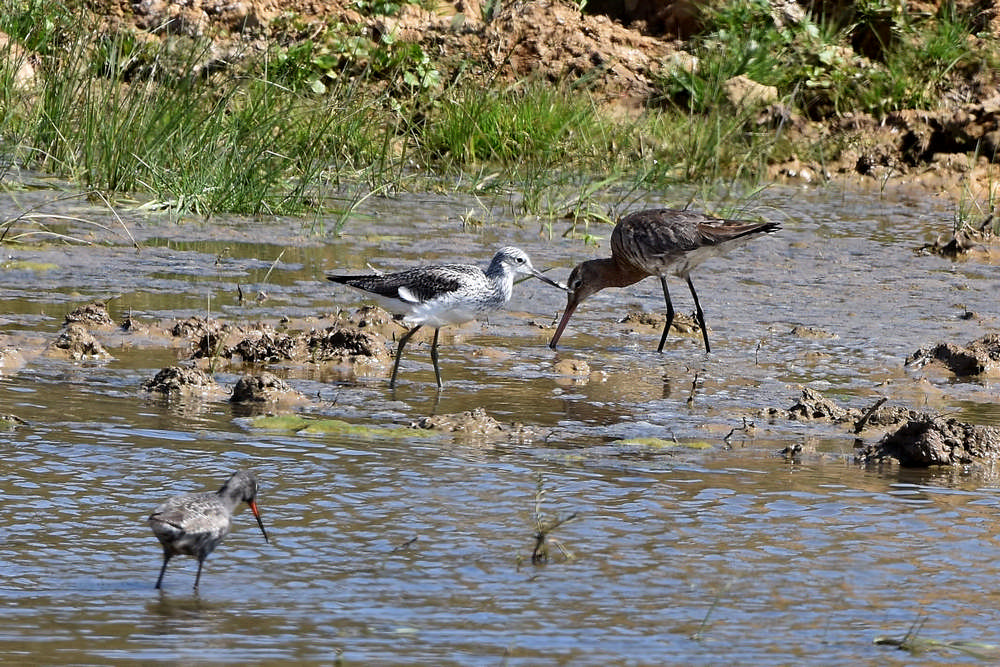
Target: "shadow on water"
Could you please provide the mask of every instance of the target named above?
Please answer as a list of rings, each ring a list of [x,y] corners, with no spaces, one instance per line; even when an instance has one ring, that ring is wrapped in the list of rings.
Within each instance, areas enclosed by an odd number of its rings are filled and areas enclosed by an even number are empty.
[[[364,377],[287,363],[264,365],[308,398],[298,412],[366,428],[329,432],[255,429],[251,417],[276,409],[235,407],[220,398],[159,398],[139,388],[161,368],[186,361],[191,351],[157,327],[175,319],[206,315],[235,323],[297,321],[319,329],[364,303],[360,294],[326,283],[325,272],[399,268],[434,261],[486,263],[496,248],[514,243],[561,281],[575,263],[607,252],[525,226],[463,229],[453,216],[465,203],[422,199],[370,202],[370,222],[336,237],[308,236],[295,221],[132,222],[141,253],[114,239],[91,246],[7,246],[0,276],[0,350],[17,350],[0,365],[0,409],[27,422],[0,430],[0,590],[9,601],[0,646],[14,661],[53,664],[155,661],[440,664],[857,664],[910,664],[911,655],[871,643],[876,636],[903,636],[923,614],[922,638],[982,642],[996,641],[994,572],[986,564],[998,561],[996,475],[988,469],[913,470],[853,465],[854,435],[837,425],[766,417],[767,408],[788,409],[805,385],[859,409],[884,396],[897,404],[959,415],[976,423],[998,425],[995,378],[966,382],[902,365],[912,350],[941,341],[965,342],[997,327],[995,266],[913,255],[912,250],[950,226],[951,214],[932,201],[893,201],[859,194],[774,189],[763,193],[760,210],[780,212],[783,232],[703,265],[694,276],[712,333],[713,353],[705,356],[699,335],[671,335],[663,355],[655,352],[659,329],[619,323],[629,310],[660,314],[663,296],[654,280],[597,294],[580,307],[555,352],[546,346],[566,297],[534,280],[518,285],[508,309],[483,322],[442,330],[441,364],[445,387],[437,392],[427,341],[415,339],[404,357],[396,390],[387,388],[387,368]],[[231,533],[206,562],[199,594],[193,594],[194,560],[172,562],[163,593],[153,590],[162,550],[144,522],[152,508],[174,493],[214,489],[238,467],[253,467],[261,481],[258,503],[275,543],[261,544],[249,512],[238,513]],[[70,309],[103,298],[115,322],[129,315],[147,330],[100,333],[112,358],[77,363],[47,352]],[[547,512],[578,517],[555,530],[572,558],[530,565],[537,527],[532,515],[541,475]],[[482,407],[505,430],[473,433],[407,430],[420,417],[460,413]],[[939,645],[920,656],[923,663],[951,664],[972,658]],[[222,363],[214,375],[228,391],[244,369]]]

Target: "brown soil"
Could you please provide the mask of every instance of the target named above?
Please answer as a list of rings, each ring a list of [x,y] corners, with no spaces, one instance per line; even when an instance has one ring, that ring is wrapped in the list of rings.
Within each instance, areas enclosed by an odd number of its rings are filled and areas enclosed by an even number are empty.
[[[587,14],[581,13],[576,2],[561,0],[532,0],[502,3],[502,10],[484,22],[482,0],[440,1],[433,12],[407,4],[396,17],[366,17],[357,12],[351,0],[256,0],[222,3],[206,0],[83,0],[107,25],[131,30],[141,39],[163,39],[172,34],[213,40],[204,67],[219,68],[240,54],[251,53],[270,43],[314,39],[340,24],[364,26],[371,36],[392,33],[398,39],[419,42],[434,58],[446,81],[459,69],[511,81],[526,78],[585,81],[591,94],[612,113],[628,113],[651,104],[656,93],[653,82],[666,62],[691,62],[680,42],[699,31],[697,4],[688,0],[620,3],[600,0],[587,3]],[[794,158],[770,167],[771,179],[806,182],[836,179],[885,184],[900,183],[986,200],[995,179],[990,159],[1000,147],[1000,102],[995,71],[953,72],[948,109],[893,112],[884,119],[849,112],[818,120],[796,117],[774,103],[759,118],[766,125],[780,115],[783,129],[794,141],[836,137],[842,151],[819,165]],[[837,2],[772,2],[772,12],[775,22],[795,22],[809,8],[822,12],[837,8]],[[768,90],[745,78],[726,83],[734,105],[751,97],[767,100]],[[855,34],[852,58],[873,57],[880,44],[894,37],[887,27],[885,35]],[[977,2],[978,31],[1000,34],[1000,13],[993,2]],[[905,2],[912,15],[935,13],[940,2]]]
[[[157,373],[155,377],[143,383],[142,388],[146,391],[152,393],[158,393],[169,396],[174,394],[189,395],[216,395],[222,391],[212,376],[201,369],[189,367],[172,366],[164,368]]]
[[[857,456],[858,462],[870,463],[891,460],[908,467],[923,467],[935,465],[961,465],[1000,460],[1000,428],[969,424],[953,419],[922,414],[909,421],[897,430],[884,436],[880,441],[863,449]]]
[[[295,390],[284,381],[271,373],[265,371],[255,375],[246,374],[237,381],[230,399],[232,403],[280,403],[289,404],[308,403],[307,399],[299,392]]]
[[[67,357],[74,360],[108,360],[112,358],[99,341],[84,325],[77,322],[72,322],[62,331],[49,349],[50,354]]]
[[[906,359],[906,365],[922,366],[928,363],[939,363],[958,376],[964,377],[991,374],[996,374],[1000,367],[1000,335],[991,333],[986,335],[963,346],[952,343],[941,343],[929,349],[920,348]]]

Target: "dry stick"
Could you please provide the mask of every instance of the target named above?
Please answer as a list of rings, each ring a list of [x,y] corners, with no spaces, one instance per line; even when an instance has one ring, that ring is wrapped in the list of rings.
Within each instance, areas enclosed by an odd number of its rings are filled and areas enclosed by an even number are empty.
[[[697,385],[700,373],[696,372],[692,381],[691,390],[686,402],[689,405],[693,404],[695,395],[697,390]]]
[[[4,241],[13,224],[19,220],[33,220],[44,217],[52,219],[74,221],[90,224],[106,231],[111,231],[109,227],[93,221],[77,217],[54,214],[40,215],[32,214],[32,212],[54,202],[67,200],[93,194],[102,199],[114,216],[135,248],[141,251],[141,246],[135,239],[121,218],[101,192],[97,191],[90,191],[81,193],[75,193],[54,198],[40,203],[26,209],[16,216],[0,223],[4,228],[3,233],[0,237],[0,244]],[[31,235],[46,235],[65,240],[92,245],[94,243],[73,237],[46,230],[39,232],[26,232],[13,238],[20,238]]]
[[[273,270],[284,254],[285,250],[283,249],[272,263],[265,275],[262,281],[262,284],[266,284]]]
[[[135,239],[120,216],[119,216],[114,208],[102,192],[95,190],[91,193],[98,196],[105,204],[115,217],[118,222],[121,226],[137,251],[142,249],[140,244]]]
[[[887,401],[887,398],[882,397],[873,405],[865,413],[856,423],[854,429],[854,434],[859,434],[873,415],[877,409]]]

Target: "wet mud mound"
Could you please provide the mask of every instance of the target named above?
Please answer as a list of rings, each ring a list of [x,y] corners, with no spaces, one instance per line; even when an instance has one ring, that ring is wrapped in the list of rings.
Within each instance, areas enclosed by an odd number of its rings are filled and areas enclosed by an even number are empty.
[[[859,436],[856,442],[855,463],[862,464],[893,462],[905,467],[948,466],[992,462],[1000,459],[1000,428],[969,424],[953,418],[931,415],[899,406],[885,405],[886,399],[882,398],[866,409],[846,408],[810,388],[804,388],[798,400],[786,411],[771,409],[767,411],[767,417],[809,421],[822,421],[846,426],[855,436],[881,429],[883,434],[877,442],[864,443]],[[801,447],[792,446],[782,453],[793,457],[802,451]]]
[[[460,413],[426,416],[412,422],[409,426],[413,429],[450,433],[463,440],[487,441],[492,442],[499,439],[524,443],[533,440],[538,434],[519,423],[503,424],[489,415],[483,407]]]
[[[300,337],[293,336],[287,333],[277,331],[267,325],[260,325],[255,328],[246,332],[242,338],[234,345],[223,349],[220,354],[232,360],[250,364],[275,363],[303,358],[303,345]]]
[[[905,365],[920,367],[930,363],[939,363],[959,377],[965,377],[989,374],[997,374],[1000,369],[1000,334],[990,333],[963,346],[952,343],[942,343],[930,348],[917,350],[905,360]]]
[[[189,339],[192,347],[191,358],[224,362],[234,365],[283,364],[287,366],[322,364],[346,367],[369,374],[372,369],[387,369],[391,358],[387,348],[387,339],[379,331],[398,328],[391,315],[382,310],[366,307],[349,316],[338,315],[337,324],[323,329],[297,330],[302,323],[281,322],[281,330],[270,324],[262,322],[241,326],[196,317],[176,322],[169,330],[172,336]]]
[[[410,428],[451,432],[459,432],[470,435],[489,435],[504,432],[504,427],[499,422],[487,414],[484,408],[475,408],[474,410],[453,414],[426,416],[419,419],[410,424]]]
[[[256,375],[246,374],[239,379],[234,387],[230,401],[234,403],[295,403],[307,401],[304,395],[294,389],[283,380],[268,372],[262,372]]]
[[[74,361],[93,360],[110,360],[113,356],[106,351],[100,342],[84,325],[75,322],[68,325],[51,345],[48,351],[57,356],[64,356]]]
[[[116,326],[114,321],[110,316],[107,309],[106,303],[102,301],[96,301],[80,307],[74,310],[65,316],[64,325],[76,323],[89,327],[112,328]]]
[[[6,346],[0,346],[0,376],[17,371],[25,364],[25,360],[20,351],[15,348]]]
[[[313,331],[306,335],[304,343],[307,353],[312,360],[319,362],[334,362],[338,364],[363,365],[367,366],[388,365],[389,355],[386,349],[386,341],[384,337],[371,331],[335,326],[321,331]]]
[[[945,418],[924,414],[912,419],[895,431],[886,435],[878,442],[867,446],[857,453],[857,461],[861,463],[884,462],[888,459],[907,467],[918,467],[958,465],[1000,460],[1000,428],[968,424],[953,418]]]
[[[885,405],[885,399],[880,399],[867,409],[846,408],[811,388],[805,387],[797,401],[785,411],[772,408],[766,413],[769,418],[782,418],[801,421],[824,421],[836,424],[848,425],[856,435],[868,428],[885,428],[894,426],[915,417],[918,413],[903,407]]]
[[[190,367],[170,366],[160,370],[155,377],[142,383],[142,387],[146,392],[161,394],[167,396],[174,395],[199,396],[220,394],[223,390],[217,383],[212,375],[198,368]]]
[[[662,313],[630,312],[617,322],[624,324],[628,332],[652,332],[661,333],[666,320],[666,315]],[[695,316],[677,312],[671,324],[670,331],[679,335],[701,337],[701,330]]]

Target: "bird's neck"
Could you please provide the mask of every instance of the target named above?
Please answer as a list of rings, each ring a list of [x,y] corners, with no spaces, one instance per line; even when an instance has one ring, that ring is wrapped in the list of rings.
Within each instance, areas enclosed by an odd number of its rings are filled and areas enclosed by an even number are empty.
[[[647,277],[648,273],[625,264],[620,263],[613,258],[594,259],[589,262],[597,271],[602,277],[602,281],[605,287],[625,287],[634,284]]]

